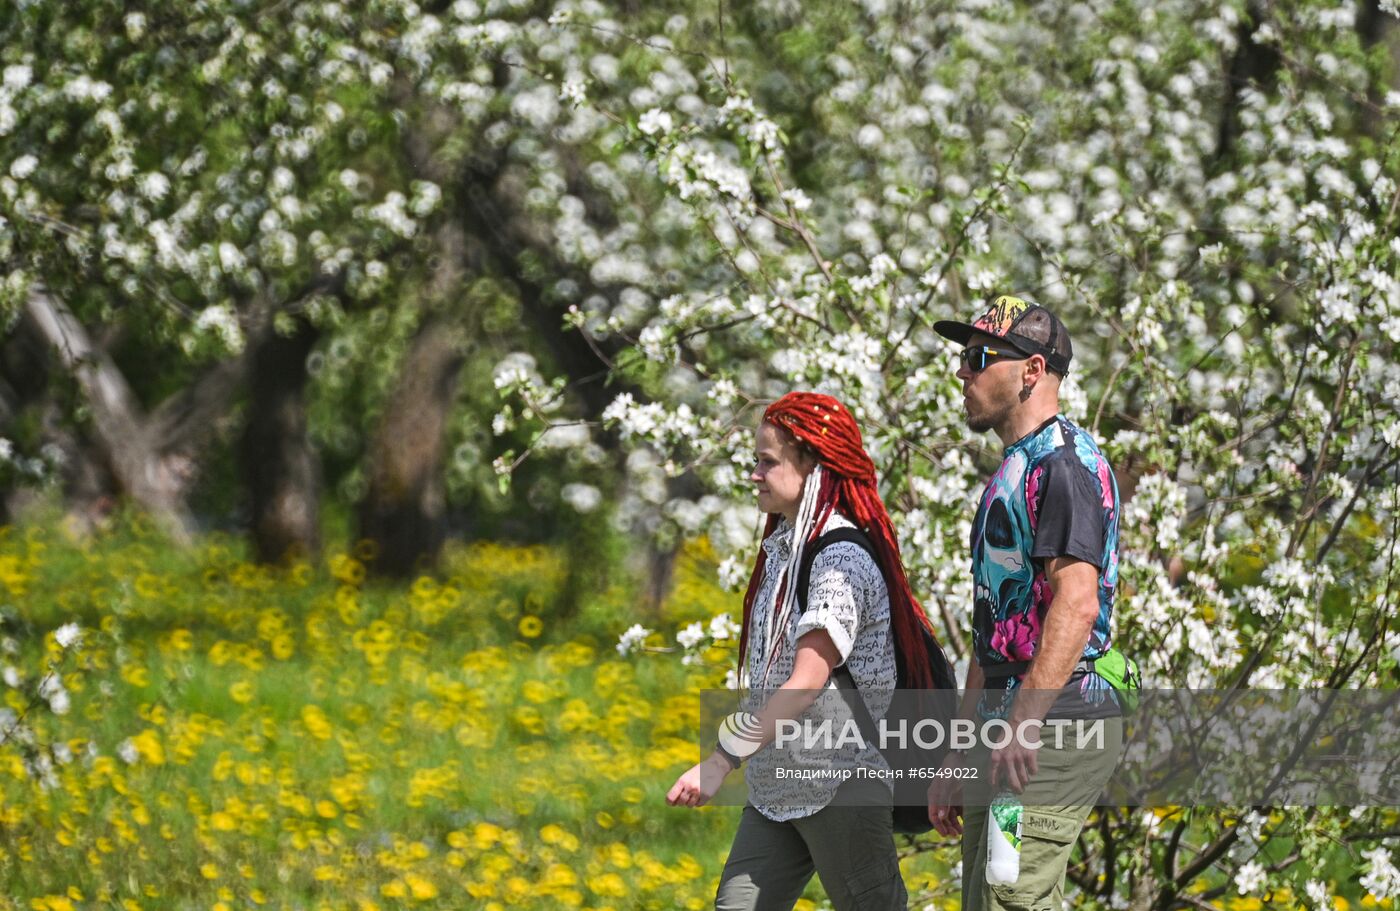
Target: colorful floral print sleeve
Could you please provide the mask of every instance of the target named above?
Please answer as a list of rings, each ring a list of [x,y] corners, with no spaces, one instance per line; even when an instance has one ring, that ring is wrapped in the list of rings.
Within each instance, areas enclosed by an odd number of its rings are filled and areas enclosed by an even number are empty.
[[[1085,659],[1097,658],[1110,647],[1112,609],[1117,579],[1119,508],[1117,483],[1104,455],[1088,434],[1063,416],[1057,416],[1005,449],[1003,462],[985,487],[971,531],[974,584],[974,654],[983,668],[1032,660],[1053,595],[1044,570],[1044,561],[1065,555],[1083,560],[1099,567],[1099,613],[1082,654]],[[1117,700],[1107,682],[1093,673],[1076,668],[1051,714],[1058,717],[1119,715]],[[1009,708],[1009,701],[989,695],[983,699],[983,716],[997,716]],[[1024,673],[1001,678],[989,673],[988,688],[1005,680],[1006,695],[1019,686]]]

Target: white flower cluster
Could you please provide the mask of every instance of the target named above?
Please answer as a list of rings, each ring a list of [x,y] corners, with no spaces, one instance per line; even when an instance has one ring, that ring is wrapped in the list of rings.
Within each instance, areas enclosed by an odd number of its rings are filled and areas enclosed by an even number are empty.
[[[67,714],[71,706],[71,698],[64,684],[61,676],[56,673],[50,673],[41,680],[38,690],[39,696],[46,701],[51,711],[57,715]]]
[[[1131,542],[1140,541],[1161,553],[1171,555],[1175,553],[1180,541],[1180,528],[1186,516],[1187,497],[1185,488],[1164,473],[1152,473],[1139,478],[1137,490],[1124,508],[1120,524],[1121,533]]]
[[[741,629],[728,613],[713,616],[707,625],[697,620],[676,633],[676,639],[684,654],[681,662],[687,665],[699,664],[702,660],[702,653],[707,649],[721,645],[737,645],[738,639]]]
[[[1234,881],[1238,894],[1243,895],[1251,894],[1260,888],[1267,880],[1267,875],[1263,864],[1256,860],[1251,860],[1241,866],[1237,872]]]
[[[623,393],[614,399],[602,414],[605,425],[617,427],[623,440],[649,441],[668,450],[688,450],[702,455],[713,451],[723,432],[714,418],[700,416],[685,401],[669,409],[660,402],[637,403],[631,393]]]
[[[645,641],[654,632],[638,624],[634,624],[621,635],[616,647],[619,654],[625,656],[641,649]]]
[[[582,483],[568,483],[561,490],[561,499],[580,514],[587,514],[596,510],[602,503],[603,498],[602,493],[596,486]]]
[[[575,107],[579,107],[585,104],[587,100],[587,81],[579,76],[563,80],[559,94],[559,100],[564,101]]]
[[[411,238],[416,234],[418,226],[407,210],[408,200],[402,192],[390,191],[381,202],[368,208],[366,214],[369,219],[383,225],[395,234],[404,238]]]
[[[244,335],[237,316],[230,306],[223,304],[206,307],[196,319],[193,329],[196,336],[202,335],[215,339],[221,349],[235,355],[242,351],[245,343]]]
[[[663,152],[659,164],[659,172],[663,180],[675,187],[680,200],[730,200],[746,207],[753,205],[752,190],[748,174],[745,170],[712,150],[701,148],[690,142],[682,141]]]
[[[674,121],[671,114],[658,108],[653,108],[642,114],[638,122],[638,128],[644,135],[663,137],[673,129]]]
[[[1361,854],[1366,859],[1366,871],[1360,879],[1360,886],[1377,900],[1383,901],[1400,897],[1400,870],[1395,866],[1390,849],[1384,846],[1378,846]]]
[[[735,126],[741,137],[774,160],[781,159],[783,155],[779,130],[776,124],[756,108],[750,97],[733,95],[727,98],[717,115],[718,124]]]

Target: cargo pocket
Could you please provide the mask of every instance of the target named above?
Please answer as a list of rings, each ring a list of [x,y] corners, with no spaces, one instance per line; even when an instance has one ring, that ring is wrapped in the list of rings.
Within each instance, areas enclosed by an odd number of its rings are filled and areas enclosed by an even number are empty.
[[[1022,839],[1019,876],[1013,884],[986,884],[996,900],[994,907],[1008,911],[1059,911],[1062,902],[1058,900],[1071,851],[1082,827],[1081,817],[1036,807],[1026,807],[1022,817]]]
[[[1084,823],[1079,817],[1051,811],[1041,808],[1025,808],[1022,819],[1022,839],[1035,838],[1059,845],[1073,845]]]
[[[904,911],[907,907],[907,893],[895,858],[884,858],[847,875],[846,884],[853,911],[890,911],[895,908]]]

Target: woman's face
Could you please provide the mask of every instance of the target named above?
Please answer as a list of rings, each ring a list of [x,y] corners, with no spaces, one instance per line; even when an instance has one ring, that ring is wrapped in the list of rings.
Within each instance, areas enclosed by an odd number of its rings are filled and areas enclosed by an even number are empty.
[[[802,495],[804,481],[817,462],[800,448],[795,439],[767,421],[760,424],[756,434],[755,466],[749,478],[756,486],[759,508],[766,513],[781,513],[791,522],[795,522]]]

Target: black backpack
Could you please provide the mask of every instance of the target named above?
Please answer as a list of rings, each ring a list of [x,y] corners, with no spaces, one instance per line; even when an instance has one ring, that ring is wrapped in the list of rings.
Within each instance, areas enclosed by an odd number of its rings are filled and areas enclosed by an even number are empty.
[[[892,770],[903,776],[894,778],[894,831],[913,834],[925,832],[932,828],[927,816],[927,789],[935,780],[922,770],[938,770],[947,752],[947,739],[945,735],[942,746],[925,750],[908,737],[902,748],[897,741],[880,750]],[[918,697],[896,693],[886,724],[904,720],[909,732],[919,720],[932,719],[947,733],[957,710],[958,694],[956,679],[944,652],[928,629],[919,625],[933,684],[933,690],[918,690]],[[840,542],[851,542],[861,547],[879,564],[879,560],[867,536],[856,528],[838,528],[823,534],[804,553],[797,580],[797,595],[800,612],[806,612],[812,566],[817,553],[828,546]],[[833,674],[843,698],[851,710],[865,742],[880,745],[876,725],[848,667],[843,663]],[[914,690],[904,657],[896,647],[896,690]]]

